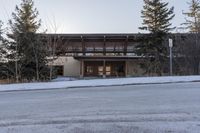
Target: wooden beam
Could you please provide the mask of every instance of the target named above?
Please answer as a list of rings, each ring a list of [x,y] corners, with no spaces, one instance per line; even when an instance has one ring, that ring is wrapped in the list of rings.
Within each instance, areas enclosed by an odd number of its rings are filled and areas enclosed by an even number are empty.
[[[128,75],[128,61],[125,61],[125,77],[129,76]]]
[[[85,49],[85,45],[84,40],[82,35],[81,37],[82,48],[82,52],[84,56],[86,52]]]
[[[124,50],[124,55],[128,55],[127,54],[128,41],[129,36],[127,36],[125,41]]]
[[[104,40],[103,49],[103,54],[105,57],[106,53],[106,36],[104,36]]]
[[[103,60],[103,78],[106,78],[106,62],[107,61]]]
[[[83,78],[84,76],[84,61],[82,59],[80,62],[80,78]]]

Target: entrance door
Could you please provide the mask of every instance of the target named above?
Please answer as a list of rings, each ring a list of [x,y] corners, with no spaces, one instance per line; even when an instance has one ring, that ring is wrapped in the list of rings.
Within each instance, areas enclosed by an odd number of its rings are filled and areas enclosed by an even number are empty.
[[[98,66],[98,76],[103,76],[103,66]]]
[[[103,66],[98,66],[98,76],[103,76],[104,74],[104,70]],[[106,76],[111,76],[111,66],[106,66],[105,71]]]
[[[85,61],[84,64],[84,76],[94,77],[103,76],[103,62],[99,61]]]
[[[84,64],[84,76],[98,77],[102,77],[104,75],[108,77],[121,77],[125,76],[125,62],[121,61],[106,61],[105,66],[105,74],[104,72],[103,61],[85,61]]]
[[[111,76],[111,66],[106,66],[106,76]]]

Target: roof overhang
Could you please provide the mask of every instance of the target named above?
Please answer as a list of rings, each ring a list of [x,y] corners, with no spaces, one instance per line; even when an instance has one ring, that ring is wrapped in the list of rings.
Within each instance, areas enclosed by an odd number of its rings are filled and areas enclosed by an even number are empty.
[[[74,56],[74,59],[79,60],[89,60],[93,61],[100,60],[114,60],[119,61],[117,60],[121,61],[128,60],[133,60],[144,59],[144,57],[138,56]]]

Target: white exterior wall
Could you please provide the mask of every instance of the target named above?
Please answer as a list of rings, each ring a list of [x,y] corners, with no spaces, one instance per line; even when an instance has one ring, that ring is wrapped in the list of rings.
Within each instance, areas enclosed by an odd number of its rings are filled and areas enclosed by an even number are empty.
[[[59,57],[56,59],[51,63],[49,63],[49,65],[58,66],[63,66],[63,76],[74,77],[80,77],[80,61],[76,60],[72,57]]]
[[[76,77],[80,77],[80,61],[76,60],[72,57],[66,57],[66,60],[64,64],[64,76]]]

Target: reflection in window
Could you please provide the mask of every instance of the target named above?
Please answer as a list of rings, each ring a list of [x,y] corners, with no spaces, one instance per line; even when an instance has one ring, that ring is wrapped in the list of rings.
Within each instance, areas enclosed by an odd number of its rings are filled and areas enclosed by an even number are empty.
[[[107,76],[111,75],[111,67],[110,66],[106,66],[106,74]]]
[[[99,66],[98,69],[98,74],[99,76],[103,76],[103,66]]]
[[[90,74],[93,73],[93,67],[91,66],[87,66],[86,71],[86,72]]]

